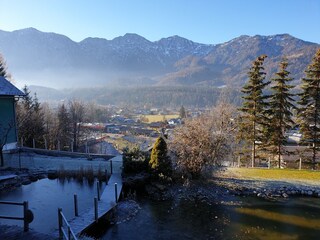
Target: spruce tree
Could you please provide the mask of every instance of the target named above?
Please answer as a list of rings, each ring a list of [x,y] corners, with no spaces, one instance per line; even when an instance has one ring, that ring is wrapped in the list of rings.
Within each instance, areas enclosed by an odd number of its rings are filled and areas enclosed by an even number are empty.
[[[270,82],[265,82],[265,74],[263,65],[266,55],[260,55],[257,59],[253,61],[252,65],[248,74],[249,79],[246,85],[243,87],[242,92],[245,95],[242,97],[244,100],[242,106],[239,110],[242,112],[240,128],[240,134],[245,141],[251,145],[252,149],[252,153],[251,166],[254,167],[255,165],[255,160],[257,156],[257,143],[263,141],[263,133],[264,127],[267,121],[266,115],[266,111],[268,104],[266,100],[269,97],[263,95],[263,91]]]
[[[186,112],[184,106],[182,105],[179,111],[179,115],[181,119],[186,118]]]
[[[291,109],[295,108],[294,103],[293,105],[294,99],[293,98],[294,94],[291,94],[290,91],[294,86],[288,84],[294,79],[289,77],[290,73],[287,69],[288,65],[288,62],[286,58],[283,58],[279,65],[279,70],[272,79],[272,95],[270,96],[269,109],[268,113],[269,113],[270,122],[268,128],[268,144],[269,149],[272,154],[277,156],[278,160],[278,165],[280,169],[281,165],[281,156],[284,152],[284,144],[286,140],[285,131],[289,129],[294,123],[292,119],[292,113]]]
[[[63,147],[68,145],[70,142],[72,138],[72,134],[71,123],[68,111],[64,104],[62,104],[58,109],[58,137],[60,141],[63,150]]]
[[[319,48],[315,55],[305,71],[306,77],[302,79],[302,92],[300,95],[300,99],[298,103],[300,104],[298,115],[300,123],[300,128],[303,135],[303,141],[307,142],[312,144],[312,168],[315,169],[316,160],[317,154],[317,148],[319,144],[320,132],[320,69],[320,50]]]
[[[43,144],[43,137],[45,133],[44,122],[44,115],[41,106],[40,101],[39,103],[36,93],[33,99],[30,95],[30,91],[26,85],[23,89],[25,95],[21,101],[17,105],[17,124],[19,129],[18,134],[19,132],[19,138],[22,138],[25,146],[32,147],[33,145],[33,138],[39,144]]]
[[[0,55],[0,76],[1,76],[5,78],[7,77],[7,74],[5,61],[1,54]]]
[[[150,159],[149,164],[152,170],[159,174],[164,174],[162,175],[169,176],[171,173],[171,164],[169,158],[167,154],[167,145],[165,141],[162,137],[159,137],[156,141],[152,150]]]

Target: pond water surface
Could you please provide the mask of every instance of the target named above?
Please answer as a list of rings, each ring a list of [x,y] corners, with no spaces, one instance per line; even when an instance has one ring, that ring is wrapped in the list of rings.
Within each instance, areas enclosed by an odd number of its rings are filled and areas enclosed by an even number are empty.
[[[210,205],[204,202],[198,202],[183,200],[179,201],[155,202],[148,200],[142,200],[138,201],[141,207],[137,215],[127,222],[113,225],[103,234],[99,238],[111,240],[165,239],[262,239],[320,239],[320,200],[316,198],[297,198],[279,202],[272,202],[255,198],[241,198],[240,205],[229,205],[234,202],[224,202],[217,204]]]
[[[38,181],[0,194],[0,201],[11,201],[18,202],[29,201],[29,207],[32,211],[34,215],[34,219],[29,227],[39,232],[48,233],[55,231],[58,227],[58,208],[62,208],[63,212],[67,219],[71,219],[74,215],[73,201],[75,192],[78,196],[79,214],[89,208],[93,207],[93,200],[96,193],[96,184],[88,183],[88,181],[64,180],[55,179],[57,180],[42,179]],[[23,215],[23,206],[0,205],[0,215],[22,217]],[[24,226],[22,221],[12,220],[0,219],[0,224]],[[101,188],[103,189],[104,185],[102,183]]]
[[[294,198],[278,201],[271,201],[250,197],[229,197],[214,203],[201,200],[191,200],[177,199],[170,201],[155,202],[142,197],[137,200],[140,208],[136,216],[129,218],[124,222],[117,224],[106,224],[94,234],[97,239],[111,240],[166,239],[273,239],[320,239],[320,198]],[[16,201],[20,202],[28,200],[30,209],[33,211],[35,218],[30,227],[40,232],[49,233],[57,229],[57,208],[61,207],[68,220],[74,215],[73,202],[73,194],[78,193],[80,213],[92,207],[96,189],[96,185],[72,180],[68,181],[42,179],[34,183],[0,194],[0,201]],[[22,207],[0,205],[0,215],[22,216]],[[0,219],[0,224],[17,225],[22,226],[22,221]],[[105,185],[101,185],[102,190]]]

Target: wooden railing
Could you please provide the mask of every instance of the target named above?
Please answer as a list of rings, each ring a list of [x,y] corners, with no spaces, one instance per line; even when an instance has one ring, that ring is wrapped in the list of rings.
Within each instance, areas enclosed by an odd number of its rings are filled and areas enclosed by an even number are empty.
[[[61,208],[58,208],[58,214],[59,232],[59,240],[65,239],[70,240],[72,239],[77,240],[77,238],[71,228],[68,222],[63,213]],[[64,222],[67,228],[67,231],[63,228],[64,224]]]
[[[28,203],[27,201],[21,202],[23,203],[5,201],[0,201],[0,204],[10,205],[14,205],[23,206],[23,217],[2,216],[0,216],[0,218],[5,219],[18,220],[22,220],[24,223],[24,230],[26,233],[29,229],[29,225],[33,220],[34,217],[32,212],[29,208],[28,210]]]

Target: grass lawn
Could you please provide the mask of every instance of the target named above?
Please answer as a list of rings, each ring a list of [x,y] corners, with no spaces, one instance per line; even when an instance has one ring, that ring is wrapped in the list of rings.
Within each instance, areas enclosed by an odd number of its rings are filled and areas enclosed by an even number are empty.
[[[167,120],[174,118],[179,118],[179,115],[178,114],[175,114],[171,115],[140,115],[143,116],[145,118],[147,118],[149,123],[153,122],[157,122],[165,120],[163,119],[165,118]]]
[[[318,182],[319,185],[320,183],[320,171],[303,170],[287,169],[269,169],[249,168],[228,168],[228,169],[225,173],[226,177],[233,177],[241,179],[248,179],[271,180],[275,180],[296,181],[307,181]]]

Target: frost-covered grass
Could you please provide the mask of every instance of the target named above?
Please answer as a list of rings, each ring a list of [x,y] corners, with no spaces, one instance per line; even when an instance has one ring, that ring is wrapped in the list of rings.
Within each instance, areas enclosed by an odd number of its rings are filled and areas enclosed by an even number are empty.
[[[224,175],[227,176],[243,179],[248,179],[271,180],[275,180],[296,181],[305,181],[320,182],[320,171],[305,170],[287,169],[270,169],[250,168],[228,168]]]

